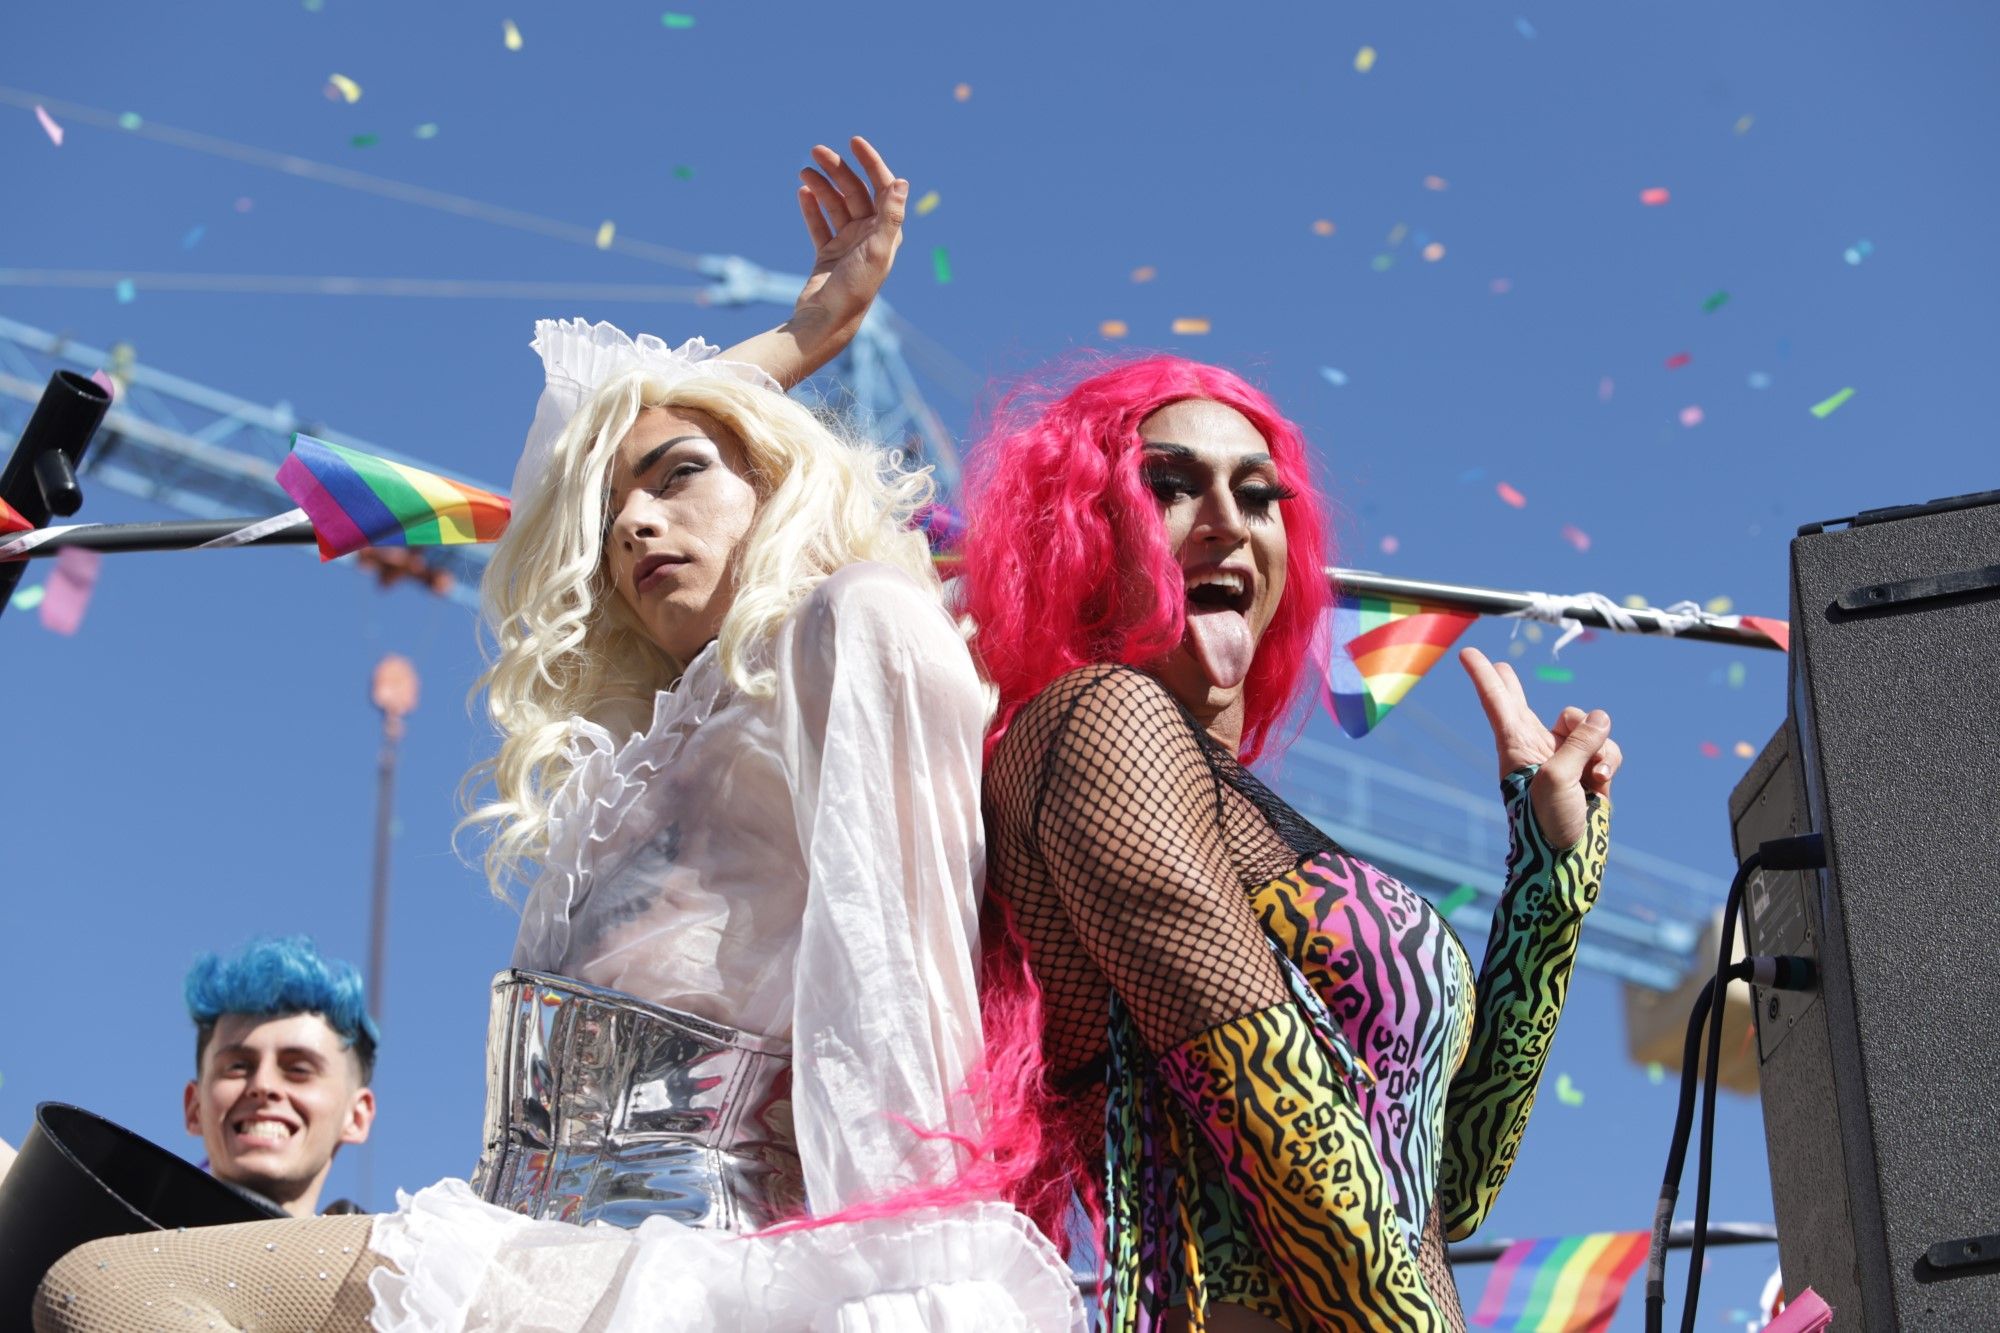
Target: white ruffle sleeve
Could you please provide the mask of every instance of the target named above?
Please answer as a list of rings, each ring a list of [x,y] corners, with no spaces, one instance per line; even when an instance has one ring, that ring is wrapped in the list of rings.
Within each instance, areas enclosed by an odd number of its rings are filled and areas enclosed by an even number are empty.
[[[952,1101],[982,1053],[976,966],[983,845],[978,796],[985,705],[970,656],[943,609],[903,575],[882,566],[856,564],[834,574],[805,602],[782,638],[778,730],[793,740],[787,756],[799,844],[807,856],[808,894],[794,973],[794,1116],[810,1211],[821,1216],[910,1185],[944,1183],[955,1173],[959,1158],[951,1143],[911,1129],[978,1134],[968,1108]]]

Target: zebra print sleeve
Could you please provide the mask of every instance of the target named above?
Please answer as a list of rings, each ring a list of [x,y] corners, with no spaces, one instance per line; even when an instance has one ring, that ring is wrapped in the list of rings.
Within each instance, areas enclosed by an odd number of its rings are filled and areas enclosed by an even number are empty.
[[[1511,829],[1507,882],[1494,916],[1477,986],[1477,1008],[1469,1048],[1447,1094],[1438,1197],[1447,1238],[1458,1241],[1474,1232],[1488,1215],[1514,1162],[1567,992],[1583,918],[1596,900],[1608,851],[1609,801],[1591,796],[1585,834],[1574,846],[1559,852],[1549,847],[1536,820],[1527,792],[1537,765],[1510,772],[1501,784]]]

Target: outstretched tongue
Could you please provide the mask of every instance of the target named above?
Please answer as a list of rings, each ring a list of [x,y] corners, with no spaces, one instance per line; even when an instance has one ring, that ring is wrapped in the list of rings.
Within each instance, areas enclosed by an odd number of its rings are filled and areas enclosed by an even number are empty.
[[[1191,651],[1215,687],[1221,689],[1231,689],[1240,686],[1249,671],[1255,647],[1246,619],[1235,610],[1226,608],[1200,609],[1190,607],[1186,620],[1186,638]]]

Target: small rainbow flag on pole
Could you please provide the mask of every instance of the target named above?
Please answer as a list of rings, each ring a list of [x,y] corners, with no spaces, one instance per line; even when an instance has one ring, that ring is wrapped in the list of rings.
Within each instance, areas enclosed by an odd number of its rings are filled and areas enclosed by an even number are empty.
[[[1384,718],[1478,616],[1473,612],[1441,609],[1418,602],[1345,594],[1337,596],[1315,655],[1320,658],[1327,686],[1321,700],[1348,736],[1361,738]]]
[[[293,437],[293,449],[277,473],[278,484],[303,508],[312,523],[324,561],[335,559],[369,546],[470,544],[496,541],[508,524],[512,509],[507,498],[418,469],[297,433]]]
[[[1617,1232],[1517,1241],[1497,1261],[1469,1325],[1526,1333],[1601,1333],[1608,1329],[1630,1277],[1647,1256],[1649,1237],[1646,1232]]]

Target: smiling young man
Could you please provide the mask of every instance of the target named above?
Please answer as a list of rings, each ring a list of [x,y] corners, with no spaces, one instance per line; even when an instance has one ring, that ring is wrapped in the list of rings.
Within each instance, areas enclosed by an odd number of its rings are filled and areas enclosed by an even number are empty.
[[[370,1085],[380,1032],[365,1010],[362,978],[349,963],[324,959],[303,936],[255,941],[233,956],[204,955],[189,972],[185,984],[186,1003],[197,1030],[196,1077],[185,1086],[184,1108],[187,1131],[203,1140],[211,1174],[268,1198],[294,1216],[313,1216],[337,1149],[367,1140],[377,1109]]]

